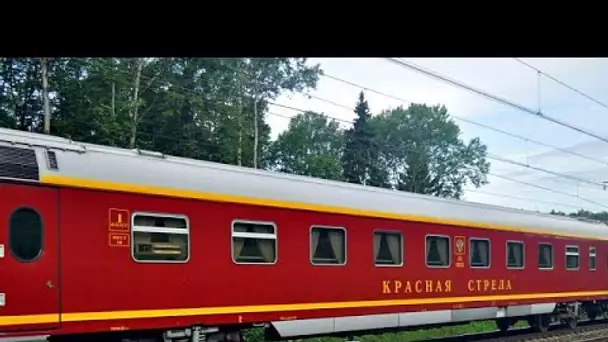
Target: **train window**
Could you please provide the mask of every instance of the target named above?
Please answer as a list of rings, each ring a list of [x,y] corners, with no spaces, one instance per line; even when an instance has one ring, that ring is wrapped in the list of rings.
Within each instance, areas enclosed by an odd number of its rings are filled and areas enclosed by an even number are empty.
[[[566,258],[566,269],[569,270],[578,270],[579,266],[579,250],[578,246],[566,246],[565,252]]]
[[[589,269],[592,270],[596,270],[596,248],[594,247],[590,247],[589,250]]]
[[[451,262],[450,247],[450,240],[448,236],[444,236],[426,235],[426,263],[427,267],[449,267]]]
[[[552,269],[553,267],[553,252],[552,245],[547,243],[539,243],[538,246],[538,268],[541,269]]]
[[[317,265],[344,265],[346,262],[346,234],[345,229],[341,228],[322,227],[312,226],[310,233],[310,251],[312,264]]]
[[[235,263],[244,264],[273,264],[277,262],[277,241],[276,226],[274,223],[262,222],[240,221],[234,221],[232,225],[232,258]]]
[[[35,260],[41,255],[43,246],[43,224],[42,219],[39,213],[33,209],[28,207],[23,207],[16,210],[10,215],[9,226],[9,248],[13,256],[18,260],[22,262],[31,262]]]
[[[403,251],[402,247],[403,245],[402,234],[397,232],[392,232],[376,231],[374,234],[374,257],[376,266],[399,266],[403,265]]]
[[[187,262],[189,258],[189,225],[186,216],[164,214],[148,213],[133,213],[133,219],[132,232],[133,236],[132,255],[135,261],[146,262],[183,263]]]
[[[490,239],[471,238],[469,241],[470,245],[469,249],[470,251],[469,263],[471,268],[486,268],[490,267]]]
[[[509,241],[506,243],[507,249],[507,268],[524,268],[525,253],[524,252],[524,246],[523,242]]]

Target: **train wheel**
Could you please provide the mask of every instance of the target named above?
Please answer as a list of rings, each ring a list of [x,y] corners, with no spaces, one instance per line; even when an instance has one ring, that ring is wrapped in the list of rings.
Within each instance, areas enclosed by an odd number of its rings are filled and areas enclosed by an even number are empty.
[[[546,314],[542,314],[544,315],[539,315],[535,316],[534,321],[532,326],[536,331],[541,332],[547,332],[549,329],[551,322],[551,316]]]
[[[504,319],[499,319],[495,321],[496,325],[498,329],[499,330],[504,333],[505,332],[510,328],[511,324],[510,320],[506,319],[502,318]]]
[[[578,324],[576,317],[570,317],[566,319],[566,323],[567,323],[569,328],[574,330],[575,329],[577,328],[577,322]]]

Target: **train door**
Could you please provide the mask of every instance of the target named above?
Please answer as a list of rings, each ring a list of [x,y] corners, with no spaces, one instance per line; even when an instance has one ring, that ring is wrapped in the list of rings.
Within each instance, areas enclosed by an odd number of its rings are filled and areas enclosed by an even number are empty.
[[[0,183],[0,332],[31,330],[45,330],[58,328],[60,320],[59,316],[58,223],[58,190],[43,187],[7,184]]]

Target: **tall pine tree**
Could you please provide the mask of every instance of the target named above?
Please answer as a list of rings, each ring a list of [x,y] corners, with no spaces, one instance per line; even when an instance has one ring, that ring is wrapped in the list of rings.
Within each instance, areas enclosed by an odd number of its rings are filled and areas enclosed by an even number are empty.
[[[344,177],[347,182],[377,186],[387,186],[386,174],[378,167],[378,150],[375,143],[373,127],[370,125],[371,115],[368,104],[363,92],[360,92],[358,101],[355,110],[357,117],[354,122],[354,127],[346,132],[346,144],[342,159]]]

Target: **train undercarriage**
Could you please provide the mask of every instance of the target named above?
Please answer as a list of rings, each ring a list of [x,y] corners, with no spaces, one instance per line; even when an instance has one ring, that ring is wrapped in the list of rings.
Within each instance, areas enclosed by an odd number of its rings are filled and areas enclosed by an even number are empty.
[[[164,331],[126,332],[119,334],[89,336],[63,336],[51,337],[51,341],[65,342],[70,341],[82,341],[84,337],[88,341],[152,342],[246,342],[245,330],[254,326],[204,327],[194,327],[174,329]],[[575,329],[578,323],[587,320],[591,321],[602,318],[606,318],[608,314],[608,301],[587,301],[579,302],[558,303],[553,312],[526,316],[508,317],[495,319],[497,330],[505,332],[521,321],[527,322],[531,330],[538,332],[547,332],[552,325],[567,324],[570,328]],[[384,329],[380,330],[346,331],[336,334],[315,335],[319,336],[333,336],[344,337],[346,341],[356,341],[356,336],[399,331],[392,329]],[[265,326],[265,337],[266,341],[295,340],[314,336],[297,336],[283,337],[278,334],[271,324],[258,326]],[[405,330],[415,330],[427,328],[445,326],[445,324],[414,326]],[[459,322],[460,325],[468,322]]]
[[[574,330],[579,322],[587,320],[592,321],[605,317],[608,313],[608,301],[586,301],[580,302],[558,303],[555,309],[552,313],[535,315],[526,317],[514,317],[497,319],[496,322],[497,329],[504,332],[516,324],[519,320],[525,320],[532,330],[539,332],[545,332],[549,330],[552,325],[566,324]]]

